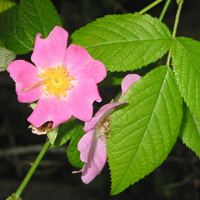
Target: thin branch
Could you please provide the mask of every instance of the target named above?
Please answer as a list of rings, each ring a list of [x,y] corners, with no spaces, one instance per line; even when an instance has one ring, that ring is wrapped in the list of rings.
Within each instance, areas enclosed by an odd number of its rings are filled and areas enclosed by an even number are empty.
[[[171,2],[171,0],[166,0],[166,2],[162,11],[160,15],[159,20],[162,21],[164,17]]]
[[[16,194],[15,194],[17,198],[20,197],[21,194],[25,188],[31,178],[39,164],[45,154],[47,150],[50,146],[50,142],[51,141],[47,140],[39,154],[34,162],[31,167],[29,171],[24,179],[16,192]]]
[[[179,3],[178,9],[176,15],[174,26],[173,28],[172,39],[175,39],[178,25],[181,11],[183,3],[183,0],[180,0]],[[171,48],[170,48],[167,59],[166,66],[170,66],[171,56]]]
[[[157,0],[155,1],[154,2],[150,4],[139,12],[139,14],[143,14],[154,7],[158,4],[164,0]]]

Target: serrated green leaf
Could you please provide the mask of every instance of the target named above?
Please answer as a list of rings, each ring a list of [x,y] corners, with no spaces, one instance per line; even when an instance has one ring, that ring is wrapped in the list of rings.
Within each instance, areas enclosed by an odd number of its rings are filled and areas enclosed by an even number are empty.
[[[0,47],[0,71],[3,70],[5,70],[10,63],[10,62],[14,60],[16,56],[16,54],[5,48]]]
[[[144,177],[150,173],[165,160],[177,139],[180,127],[182,115],[182,99],[178,89],[178,87],[172,71],[169,67],[161,66],[154,69],[131,86],[122,99],[127,101],[127,106],[122,109],[115,111],[111,117],[111,135],[107,140],[107,148],[108,162],[110,166],[112,186],[111,194],[117,194]]]
[[[13,192],[12,196],[9,197],[5,200],[22,200],[22,198],[20,197],[16,197],[16,194],[14,193]]]
[[[12,51],[17,54],[24,54],[32,50],[33,46],[33,44],[29,39],[24,31],[23,27],[22,27],[18,18],[18,8],[17,6],[13,6],[13,7],[1,13],[0,14],[0,37],[2,40],[6,48]]]
[[[192,114],[188,107],[184,106],[184,111],[182,123],[180,134],[180,138],[181,138],[184,144],[196,153],[196,155],[200,157],[200,122],[196,117],[196,116]]]
[[[174,44],[172,48],[172,62],[176,78],[182,95],[186,103],[189,107],[192,112],[196,115],[199,120],[200,118],[200,42],[194,40],[189,38],[182,37],[178,37],[174,42]]]
[[[93,58],[99,60],[104,63],[107,69],[111,71],[124,71],[137,69],[156,61],[164,55],[169,49],[171,45],[171,34],[169,30],[166,25],[161,22],[156,18],[154,18],[149,15],[139,15],[137,12],[136,14],[114,15],[98,19],[90,24],[89,24],[72,34],[72,43],[82,46],[90,53]]]
[[[67,156],[69,160],[70,164],[76,167],[81,169],[82,168],[84,163],[80,160],[80,152],[77,147],[79,141],[83,136],[85,132],[83,130],[83,125],[79,124],[77,124],[76,129],[75,127],[73,135],[71,135],[71,139],[69,145],[67,149]]]
[[[16,3],[12,1],[6,0],[0,0],[0,13],[10,8],[15,5],[16,5]]]
[[[55,8],[50,0],[21,0],[19,6],[19,13],[20,19],[25,30],[27,34],[33,43],[34,43],[35,39],[37,33],[41,33],[43,38],[48,36],[48,35],[53,29],[56,25],[62,26],[62,23],[58,14]]]

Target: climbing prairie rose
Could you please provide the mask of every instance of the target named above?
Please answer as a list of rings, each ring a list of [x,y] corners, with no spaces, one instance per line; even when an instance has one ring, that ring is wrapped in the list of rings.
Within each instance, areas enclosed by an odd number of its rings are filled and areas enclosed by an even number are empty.
[[[40,127],[47,122],[53,122],[52,128],[54,128],[64,121],[66,121],[73,116],[83,121],[88,121],[92,118],[93,107],[92,105],[94,101],[100,102],[101,98],[98,91],[97,84],[105,78],[107,72],[103,63],[93,59],[84,48],[72,44],[67,48],[68,33],[63,28],[56,26],[50,33],[48,37],[42,40],[40,32],[37,34],[31,59],[35,66],[32,64],[23,60],[12,61],[7,70],[12,78],[16,83],[16,90],[18,97],[18,101],[24,103],[30,103],[39,100],[31,115],[29,116],[28,121],[36,127]]]
[[[104,166],[106,162],[107,158],[106,154],[107,150],[106,145],[106,141],[108,136],[110,121],[110,116],[114,110],[115,107],[124,103],[126,102],[114,102],[105,105],[100,108],[99,110],[90,121],[85,123],[84,130],[86,133],[81,139],[78,144],[78,149],[81,153],[80,154],[80,159],[85,163],[82,170],[72,172],[75,173],[82,172],[82,174],[81,178],[83,182],[87,184],[89,183],[100,173]],[[121,87],[122,87],[122,97],[124,94],[134,82],[140,79],[140,76],[136,74],[129,74],[123,79]]]

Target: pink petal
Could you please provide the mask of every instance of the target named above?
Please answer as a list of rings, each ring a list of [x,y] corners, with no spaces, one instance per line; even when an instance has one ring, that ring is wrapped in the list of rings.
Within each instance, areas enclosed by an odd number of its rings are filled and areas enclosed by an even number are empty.
[[[36,67],[40,68],[43,66],[44,68],[55,67],[58,65],[64,64],[63,63],[66,51],[68,37],[68,33],[62,28],[58,26],[56,26],[50,33],[46,39],[39,38],[41,37],[41,34],[37,34],[35,42],[35,44],[32,56],[31,55],[31,60],[35,63]]]
[[[80,155],[80,159],[85,163],[82,170],[71,172],[73,173],[77,173],[82,172],[82,176],[81,177],[83,182],[87,184],[91,182],[102,170],[105,164],[107,159],[106,152],[107,151],[106,146],[106,141],[101,139],[100,138],[95,136],[95,134],[94,130],[87,132],[81,139],[78,144],[78,149],[81,153]]]
[[[82,175],[81,177],[83,182],[86,184],[90,183],[102,170],[105,164],[107,159],[106,152],[107,151],[106,146],[106,141],[104,141],[99,138],[97,138],[96,141],[96,143],[93,142],[94,146],[95,145],[90,152],[88,162],[86,163],[85,164],[82,170]]]
[[[38,70],[35,66],[30,63],[23,60],[16,60],[12,62],[11,62],[7,69],[7,70],[12,78],[16,83],[16,90],[18,97],[18,101],[24,103],[28,103],[33,102],[37,100],[41,97],[42,94],[41,89],[42,86],[36,87],[26,92],[22,92],[22,89],[25,89],[34,84],[35,84],[40,81],[39,77],[37,76]]]
[[[78,144],[78,149],[81,153],[80,152],[80,157],[81,161],[86,162],[88,162],[90,152],[92,147],[94,136],[95,132],[94,134],[94,130],[87,132],[80,140]]]
[[[123,78],[121,86],[122,88],[122,93],[121,98],[124,94],[134,82],[138,81],[138,80],[142,77],[136,74],[129,74],[127,75],[126,75],[124,79]]]
[[[48,121],[53,121],[53,128],[57,127],[60,124],[66,121],[72,116],[72,112],[70,107],[68,103],[65,99],[57,99],[57,98],[53,96],[51,97],[41,98],[38,102],[35,109],[34,109],[33,113],[29,116],[28,121],[36,127],[38,128],[39,127],[43,124]]]
[[[66,54],[65,61],[66,67],[70,74],[72,74],[75,79],[80,80],[83,78],[84,79],[94,79],[95,82],[98,83],[102,81],[106,76],[107,72],[105,67],[104,64],[99,61],[93,59],[86,50],[82,47],[71,44],[67,49]]]
[[[82,181],[87,184],[93,180],[101,171],[103,168],[105,164],[107,159],[106,152],[107,151],[106,146],[106,141],[101,139],[100,138],[95,136],[95,134],[94,130],[87,132],[81,139],[78,144],[78,149],[81,153],[80,154],[80,159],[85,163],[82,170],[73,172],[74,173],[82,172]]]
[[[94,116],[89,122],[85,122],[84,131],[87,132],[93,129],[98,121],[101,119],[99,118],[105,117],[105,118],[109,116],[110,112],[112,112],[112,109],[117,106],[125,103],[125,101],[123,102],[115,102],[106,104],[100,108],[96,114]]]
[[[92,79],[88,80],[74,81],[73,85],[75,86],[69,91],[69,92],[67,95],[67,99],[71,108],[73,116],[83,121],[88,121],[91,119],[93,111],[93,105],[92,105],[94,101],[101,101],[101,97],[100,97],[96,83]]]

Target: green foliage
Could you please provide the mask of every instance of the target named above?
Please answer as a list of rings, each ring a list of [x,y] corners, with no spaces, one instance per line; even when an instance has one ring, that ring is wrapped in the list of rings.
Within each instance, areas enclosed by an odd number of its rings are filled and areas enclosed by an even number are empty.
[[[16,3],[12,1],[6,0],[0,0],[0,12],[2,12],[10,8],[15,5],[16,5]]]
[[[57,137],[54,143],[55,148],[56,147],[59,146],[63,146],[62,145],[67,143],[70,139],[72,134],[70,133],[74,133],[74,129],[76,128],[77,123],[73,121],[68,122],[64,123],[63,123],[59,125],[59,127]]]
[[[71,140],[67,149],[67,155],[70,163],[74,166],[80,168],[82,168],[83,164],[81,160],[80,159],[80,153],[77,148],[78,143],[82,136],[84,135],[83,126],[78,120],[74,120],[76,121],[71,121],[60,125],[58,130],[58,134],[53,146],[56,147],[65,144],[71,139]]]
[[[183,143],[185,143],[187,147],[188,147],[191,149],[200,157],[200,122],[196,117],[194,114],[192,114],[188,107],[184,106],[184,111],[182,125],[180,133],[180,138],[182,139]]]
[[[74,130],[73,135],[71,135],[71,139],[69,145],[67,149],[67,156],[69,160],[70,164],[78,168],[82,168],[84,163],[80,160],[80,153],[77,148],[78,143],[79,141],[83,136],[85,132],[83,130],[83,126],[79,124],[79,126],[78,124]]]
[[[53,29],[56,25],[62,26],[62,23],[58,14],[55,8],[50,0],[21,0],[19,6],[19,16],[26,33],[32,42],[33,44],[37,33],[41,33],[43,38],[48,36],[48,35]]]
[[[111,131],[110,136],[107,141],[107,148],[108,162],[110,166],[112,186],[111,194],[117,194],[125,189],[131,184],[133,184],[151,172],[164,161],[176,141],[179,131],[182,115],[182,99],[172,71],[169,67],[161,66],[149,72],[149,73],[131,86],[122,99],[127,101],[127,106],[122,109],[115,111],[111,117],[111,126],[110,124]]]
[[[113,71],[121,71],[134,70],[140,68],[158,60],[160,58],[169,50],[172,41],[171,38],[171,34],[166,25],[161,22],[156,18],[154,18],[149,15],[141,15],[137,14],[115,15],[107,16],[89,24],[74,33],[71,37],[74,44],[80,45],[87,49],[93,58],[102,61],[105,65],[108,70]]]
[[[11,196],[6,199],[7,200],[22,200],[22,198],[18,197],[20,198],[16,197],[16,194],[14,192]]]
[[[5,46],[2,40],[0,38],[0,47],[5,47]]]
[[[120,85],[124,77],[128,74],[130,73],[126,72],[107,72],[107,76],[105,78],[100,84],[101,85]]]
[[[14,60],[16,56],[14,53],[3,47],[0,47],[0,71],[3,70],[5,70],[10,63],[10,62]]]
[[[32,50],[33,46],[33,44],[30,40],[26,33],[25,33],[23,28],[20,23],[20,21],[18,15],[18,6],[13,6],[13,7],[1,13],[0,14],[0,37],[4,44],[6,48],[12,51],[17,54],[24,54]]]
[[[132,71],[120,72],[109,72],[108,70],[107,75],[103,81],[98,84],[103,85],[121,85],[121,83],[125,76],[129,74],[137,74],[141,76],[143,76],[150,71],[158,66],[159,62],[155,63],[153,63],[147,66],[148,67],[143,67],[143,68]]]
[[[58,127],[54,128],[56,129],[53,129],[47,133],[47,135],[51,144],[52,145],[53,145],[56,139],[58,132]]]
[[[192,112],[196,115],[199,120],[200,118],[200,55],[200,42],[194,40],[189,38],[181,37],[179,37],[174,40],[174,44],[172,48],[172,62],[176,78],[182,95],[186,103],[189,107]]]
[[[59,16],[51,1],[47,0],[39,1],[41,0],[21,0],[19,6],[13,6],[0,14],[0,45],[1,47],[5,46],[8,49],[12,51],[17,54],[23,54],[27,53],[33,49],[35,38],[37,33],[42,33],[42,37],[47,37],[51,30],[57,25],[62,26],[62,24]]]
[[[121,99],[128,102],[118,107],[111,117],[110,126],[111,131],[107,141],[107,153],[111,174],[112,187],[111,194],[118,194],[132,184],[138,181],[150,173],[163,162],[173,147],[179,135],[183,142],[200,157],[200,56],[200,42],[184,37],[179,37],[173,40],[170,32],[166,25],[157,19],[146,14],[142,15],[136,14],[111,15],[98,19],[75,32],[71,35],[72,43],[85,47],[94,59],[99,60],[105,64],[106,68],[110,71],[105,79],[101,84],[120,84],[125,75],[131,72],[137,73],[143,76],[139,81],[132,85]],[[37,33],[42,33],[42,38],[46,38],[50,32],[57,25],[62,27],[62,23],[56,10],[50,0],[20,0],[19,6],[12,2],[3,0],[0,3],[0,70],[5,69],[10,62],[15,59],[16,54],[23,54],[27,53],[33,49],[35,38]],[[62,124],[58,127],[47,134],[52,146],[55,147],[68,143],[67,154],[70,163],[75,167],[82,168],[83,164],[80,159],[80,153],[77,148],[77,144],[84,134],[83,125],[77,120],[73,120]],[[156,67],[158,63],[153,66],[148,65],[157,61],[164,56],[171,47],[173,71],[170,67],[164,66]],[[22,200],[14,194],[6,200]],[[182,108],[182,96],[187,105]],[[36,102],[29,105],[34,109]],[[180,0],[176,1],[180,4]]]

